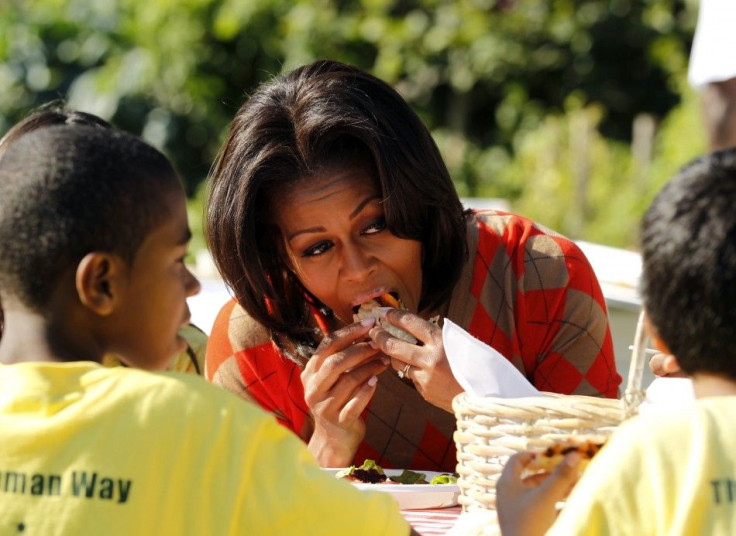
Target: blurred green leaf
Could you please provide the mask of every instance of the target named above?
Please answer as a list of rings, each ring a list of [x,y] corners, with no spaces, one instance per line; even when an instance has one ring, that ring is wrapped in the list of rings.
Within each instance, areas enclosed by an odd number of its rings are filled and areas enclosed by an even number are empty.
[[[367,69],[395,86],[432,130],[461,195],[507,197],[515,209],[576,237],[633,247],[637,220],[649,197],[674,169],[705,144],[693,143],[693,132],[703,132],[698,120],[697,96],[688,92],[684,79],[697,8],[695,0],[336,0],[8,0],[0,4],[0,134],[41,103],[61,98],[78,108],[97,114],[126,130],[139,134],[166,152],[179,169],[193,203],[201,198],[202,187],[231,118],[249,92],[275,74],[321,57],[339,59]],[[644,165],[634,159],[631,148],[633,126],[637,117],[650,117],[658,129],[649,161]],[[587,135],[575,134],[585,124]]]

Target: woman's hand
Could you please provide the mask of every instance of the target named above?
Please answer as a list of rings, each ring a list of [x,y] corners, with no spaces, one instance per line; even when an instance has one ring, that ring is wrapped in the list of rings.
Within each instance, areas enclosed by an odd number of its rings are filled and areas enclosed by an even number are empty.
[[[561,500],[565,499],[579,478],[580,453],[569,453],[565,459],[552,473],[536,474],[522,479],[523,468],[532,460],[534,455],[530,452],[521,452],[510,457],[496,485],[496,499],[499,523],[504,536],[533,536],[545,534],[555,521],[557,514],[555,504]]]
[[[649,367],[653,374],[659,377],[686,377],[686,375],[682,372],[676,359],[673,355],[662,353],[657,353],[652,355],[649,361]]]
[[[309,450],[322,467],[343,467],[352,463],[355,452],[365,433],[365,426],[361,414],[374,394],[378,375],[388,367],[388,360],[364,340],[375,321],[371,319],[338,330],[325,337],[305,367],[301,375],[307,405],[314,421],[314,429],[309,441]]]
[[[405,377],[411,380],[422,397],[430,403],[452,413],[452,399],[463,390],[452,374],[444,347],[441,327],[405,310],[391,309],[386,312],[385,320],[413,335],[422,344],[412,344],[393,337],[390,333],[378,326],[371,329],[369,335],[377,347],[387,356],[391,358],[391,367],[397,371],[403,371],[410,365]]]

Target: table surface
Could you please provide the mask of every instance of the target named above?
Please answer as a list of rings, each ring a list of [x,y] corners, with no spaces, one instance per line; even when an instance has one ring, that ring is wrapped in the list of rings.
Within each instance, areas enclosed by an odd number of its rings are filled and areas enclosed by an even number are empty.
[[[413,510],[402,510],[402,513],[414,530],[423,536],[502,536],[495,511],[482,509],[463,513],[460,505],[452,507],[439,509]]]
[[[447,508],[435,509],[411,510],[402,510],[402,513],[414,530],[424,536],[434,536],[445,535],[455,524],[461,512],[461,506],[456,506]]]

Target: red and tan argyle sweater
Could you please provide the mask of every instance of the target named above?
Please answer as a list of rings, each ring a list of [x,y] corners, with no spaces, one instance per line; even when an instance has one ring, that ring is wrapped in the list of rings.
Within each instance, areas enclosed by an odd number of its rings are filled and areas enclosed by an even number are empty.
[[[469,259],[446,309],[448,318],[507,357],[539,390],[570,394],[616,397],[621,379],[616,370],[605,304],[599,284],[587,259],[573,242],[516,215],[494,211],[482,211],[468,217]],[[306,440],[308,410],[305,404],[299,366],[279,353],[263,327],[254,322],[233,299],[222,308],[213,326],[206,353],[206,378],[274,413],[279,421]],[[413,387],[389,370],[379,376],[377,391],[365,413],[366,435],[353,461],[359,464],[367,457],[386,467],[454,471],[457,461],[452,435],[455,428],[454,416],[424,401]]]

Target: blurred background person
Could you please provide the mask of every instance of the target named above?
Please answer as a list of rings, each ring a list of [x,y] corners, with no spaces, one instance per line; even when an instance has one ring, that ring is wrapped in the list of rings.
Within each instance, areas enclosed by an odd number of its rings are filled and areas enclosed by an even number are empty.
[[[736,3],[732,0],[700,0],[698,19],[692,47],[688,72],[688,79],[692,86],[701,92],[702,106],[710,150],[718,150],[736,146]]]

